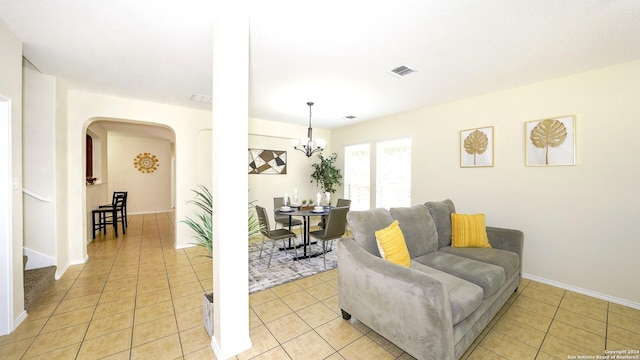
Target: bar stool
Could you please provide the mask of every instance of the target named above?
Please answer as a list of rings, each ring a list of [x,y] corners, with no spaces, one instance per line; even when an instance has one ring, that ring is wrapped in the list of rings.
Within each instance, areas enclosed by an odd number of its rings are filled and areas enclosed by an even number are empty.
[[[121,214],[124,218],[124,226],[128,228],[127,209],[127,196],[128,192],[126,191],[114,191],[112,197],[112,204],[102,205],[99,206],[99,208],[108,208],[113,206],[113,201],[114,201],[116,197],[124,197],[124,203],[121,209],[122,214]]]
[[[126,216],[124,216],[124,205],[126,196],[114,196],[112,200],[112,206],[100,206],[99,208],[92,211],[92,216],[93,238],[94,240],[96,237],[96,230],[98,231],[102,230],[104,235],[106,235],[106,231],[107,225],[113,225],[116,239],[118,236],[118,221],[121,221],[122,225],[123,234],[126,234]]]

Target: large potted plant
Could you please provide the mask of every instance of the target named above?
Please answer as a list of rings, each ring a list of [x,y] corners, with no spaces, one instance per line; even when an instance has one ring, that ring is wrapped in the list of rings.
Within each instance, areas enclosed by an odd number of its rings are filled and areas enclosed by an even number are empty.
[[[322,154],[318,154],[319,163],[312,164],[313,170],[314,170],[311,175],[311,182],[322,188],[323,192],[332,194],[336,192],[336,187],[342,185],[342,177],[341,170],[336,167],[335,163],[337,159],[337,153],[334,153],[325,158]]]
[[[193,245],[201,246],[207,253],[207,257],[212,258],[213,243],[212,228],[212,195],[208,189],[202,185],[198,185],[198,189],[192,190],[195,194],[195,197],[186,203],[194,205],[202,211],[196,213],[196,218],[191,218],[187,217],[182,222],[188,225],[195,233]],[[203,324],[211,338],[213,335],[213,293],[203,293]],[[260,231],[261,227],[252,202],[248,203],[248,237]]]

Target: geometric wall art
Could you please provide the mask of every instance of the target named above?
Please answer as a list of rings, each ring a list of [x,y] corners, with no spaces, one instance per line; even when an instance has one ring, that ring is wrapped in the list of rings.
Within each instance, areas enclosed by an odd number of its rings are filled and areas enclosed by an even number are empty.
[[[470,129],[460,131],[460,167],[492,167],[493,165],[494,154],[493,143],[493,126]]]
[[[146,152],[145,153],[141,153],[137,155],[134,159],[134,167],[138,170],[143,173],[151,173],[157,170],[159,160],[156,156]]]
[[[287,168],[287,151],[278,150],[248,149],[248,174],[286,174]]]
[[[546,166],[575,165],[576,161],[575,140],[575,115],[567,115],[556,117],[525,122],[526,163],[526,166]]]

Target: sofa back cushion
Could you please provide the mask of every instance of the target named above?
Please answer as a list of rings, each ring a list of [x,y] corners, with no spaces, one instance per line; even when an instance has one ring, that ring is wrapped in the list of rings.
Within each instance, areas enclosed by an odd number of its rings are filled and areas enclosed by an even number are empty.
[[[406,242],[409,253],[412,258],[424,255],[438,249],[439,241],[435,223],[429,212],[428,208],[421,204],[410,207],[399,207],[390,209],[390,213],[393,219],[398,221]]]
[[[455,208],[453,202],[448,199],[440,202],[426,202],[425,204],[435,223],[438,235],[439,248],[451,245],[451,213],[455,213]]]
[[[377,208],[375,209],[360,211],[349,211],[347,215],[347,220],[354,239],[358,244],[370,253],[376,256],[380,257],[375,235],[376,231],[386,228],[393,222],[393,220],[388,210],[383,208]]]
[[[452,247],[470,247],[491,248],[486,231],[485,218],[485,214],[475,214],[471,215],[465,214],[459,214],[453,213],[451,215],[452,229]]]

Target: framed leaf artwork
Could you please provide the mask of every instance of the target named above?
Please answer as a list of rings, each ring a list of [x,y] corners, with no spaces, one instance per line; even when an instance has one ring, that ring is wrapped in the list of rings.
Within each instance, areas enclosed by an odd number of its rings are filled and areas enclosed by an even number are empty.
[[[460,167],[492,167],[494,161],[493,130],[493,126],[462,130],[460,132]]]
[[[575,165],[576,160],[575,147],[575,115],[568,115],[525,122],[526,163],[526,166],[550,166]]]

